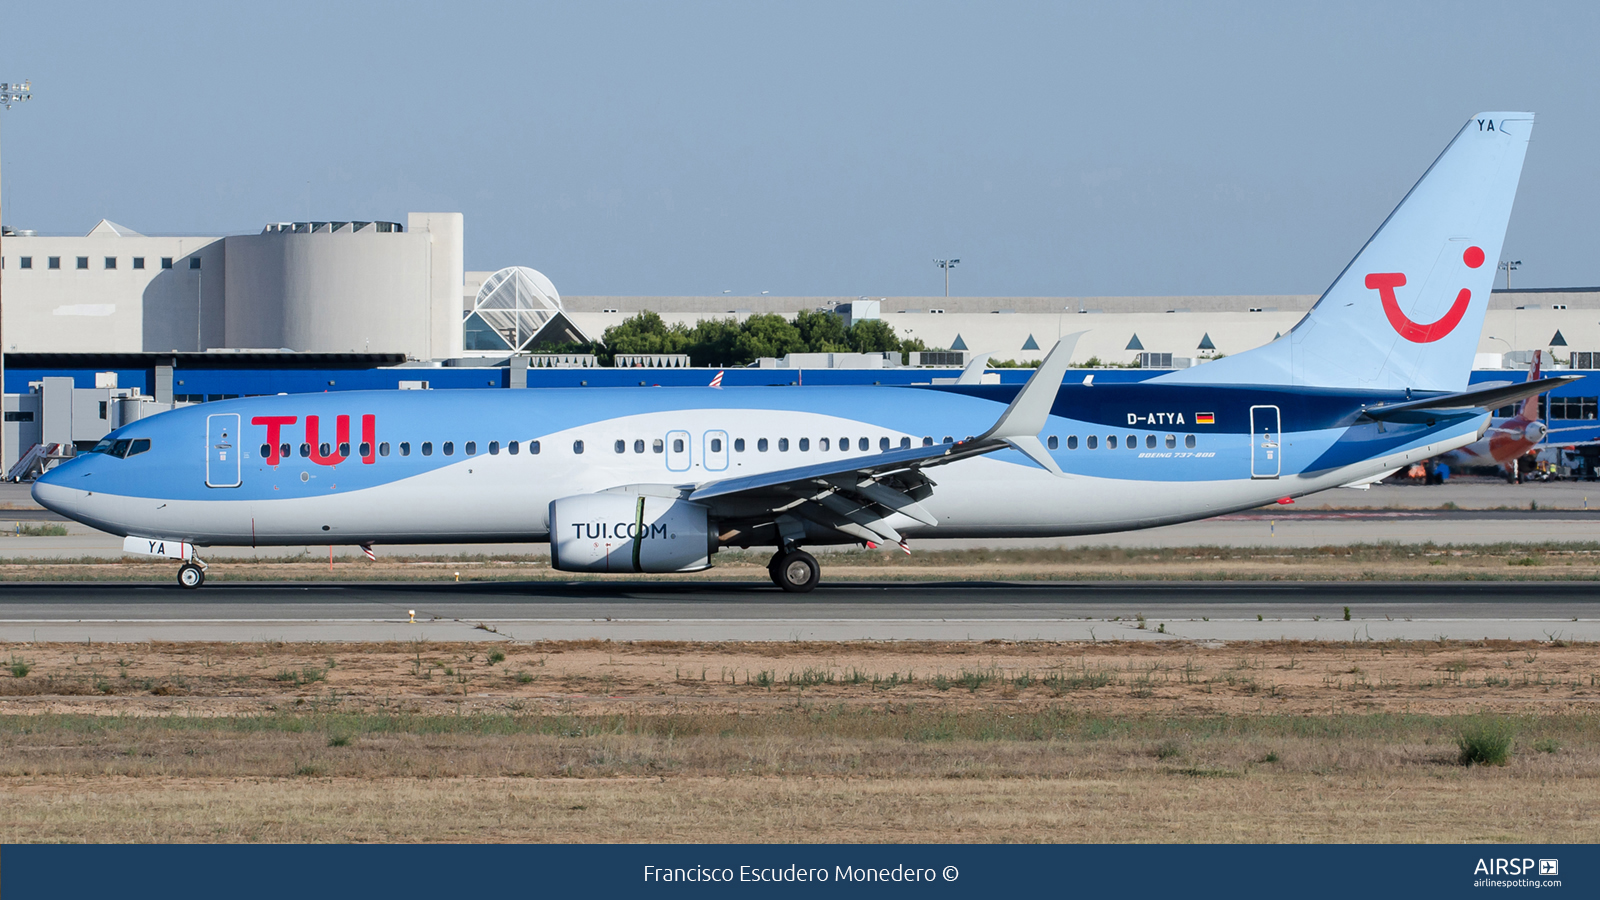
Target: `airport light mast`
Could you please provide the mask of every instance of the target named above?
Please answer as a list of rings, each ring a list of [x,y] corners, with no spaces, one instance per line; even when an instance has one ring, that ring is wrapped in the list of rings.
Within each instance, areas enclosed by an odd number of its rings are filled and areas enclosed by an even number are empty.
[[[1505,273],[1506,283],[1506,290],[1510,291],[1510,273],[1519,269],[1521,264],[1521,260],[1505,260],[1500,262],[1498,268]]]
[[[945,290],[945,296],[949,298],[949,270],[961,262],[959,259],[935,259],[934,261],[938,267],[944,270]]]
[[[14,104],[27,101],[31,96],[31,80],[26,79],[20,83],[0,82],[0,105],[9,110]],[[4,396],[4,359],[3,324],[0,324],[0,420],[3,420]],[[4,421],[0,421],[0,479],[7,473],[4,463],[5,457]],[[0,302],[0,323],[3,323],[3,302]],[[0,281],[3,281],[3,264],[0,264]],[[3,229],[0,229],[0,244],[3,244]]]

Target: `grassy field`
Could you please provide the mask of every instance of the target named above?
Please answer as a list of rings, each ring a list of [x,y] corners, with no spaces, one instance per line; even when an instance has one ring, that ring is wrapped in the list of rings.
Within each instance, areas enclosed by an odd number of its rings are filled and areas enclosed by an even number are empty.
[[[1494,580],[1499,581],[1600,580],[1600,542],[1545,544],[1510,542],[1490,545],[1368,544],[1300,548],[1203,546],[1156,549],[1098,547],[1069,549],[987,549],[920,551],[908,556],[897,549],[828,551],[823,559],[830,580],[1033,580],[1402,581]],[[679,576],[585,576],[551,570],[547,555],[464,555],[339,557],[331,564],[326,556],[300,555],[245,560],[221,558],[210,561],[207,579],[245,581],[554,581],[671,579]],[[174,564],[142,557],[61,559],[0,558],[0,581],[170,581]],[[692,575],[692,579],[765,580],[770,552],[727,550],[715,556],[716,568]]]
[[[1221,646],[1116,644],[731,644],[570,642],[533,644],[295,645],[273,644],[13,645],[0,649],[0,841],[1600,841],[1600,718],[1593,710],[1600,656],[1589,644],[1443,641],[1383,644],[1262,643]]]

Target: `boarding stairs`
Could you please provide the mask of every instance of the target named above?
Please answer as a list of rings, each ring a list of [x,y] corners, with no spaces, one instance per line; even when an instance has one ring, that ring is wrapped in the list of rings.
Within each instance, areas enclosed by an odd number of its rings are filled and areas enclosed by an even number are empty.
[[[10,482],[31,481],[43,474],[52,464],[75,456],[75,449],[71,443],[36,443],[25,452],[6,474],[6,481]]]

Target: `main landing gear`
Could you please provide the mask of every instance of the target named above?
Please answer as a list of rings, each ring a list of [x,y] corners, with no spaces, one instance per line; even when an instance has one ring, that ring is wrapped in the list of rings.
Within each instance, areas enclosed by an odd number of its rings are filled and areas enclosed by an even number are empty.
[[[779,549],[769,564],[769,573],[775,585],[787,592],[796,593],[806,593],[814,589],[820,581],[820,566],[812,555],[798,548]]]
[[[193,562],[185,562],[178,571],[178,584],[185,589],[196,589],[203,585],[205,577],[203,564],[197,564]]]

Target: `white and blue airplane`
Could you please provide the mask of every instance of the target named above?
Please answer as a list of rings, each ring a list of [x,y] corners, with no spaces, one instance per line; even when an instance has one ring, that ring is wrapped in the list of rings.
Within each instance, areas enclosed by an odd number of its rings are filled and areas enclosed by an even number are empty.
[[[810,591],[821,574],[806,545],[906,543],[911,539],[1063,536],[1128,530],[1201,519],[1335,487],[1367,484],[1403,466],[1474,442],[1489,428],[1490,410],[1561,384],[1563,377],[1468,389],[1468,378],[1533,122],[1528,113],[1485,112],[1470,119],[1294,330],[1264,347],[1134,384],[1094,384],[1092,375],[1063,385],[1076,335],[1061,340],[1025,385],[644,388],[355,392],[249,398],[182,408],[129,424],[37,480],[32,495],[48,509],[124,538],[127,551],[178,559],[180,585],[193,588],[205,581],[201,547],[476,542],[549,542],[554,568],[571,572],[673,573],[706,570],[721,547],[772,546],[772,581],[788,592]]]

